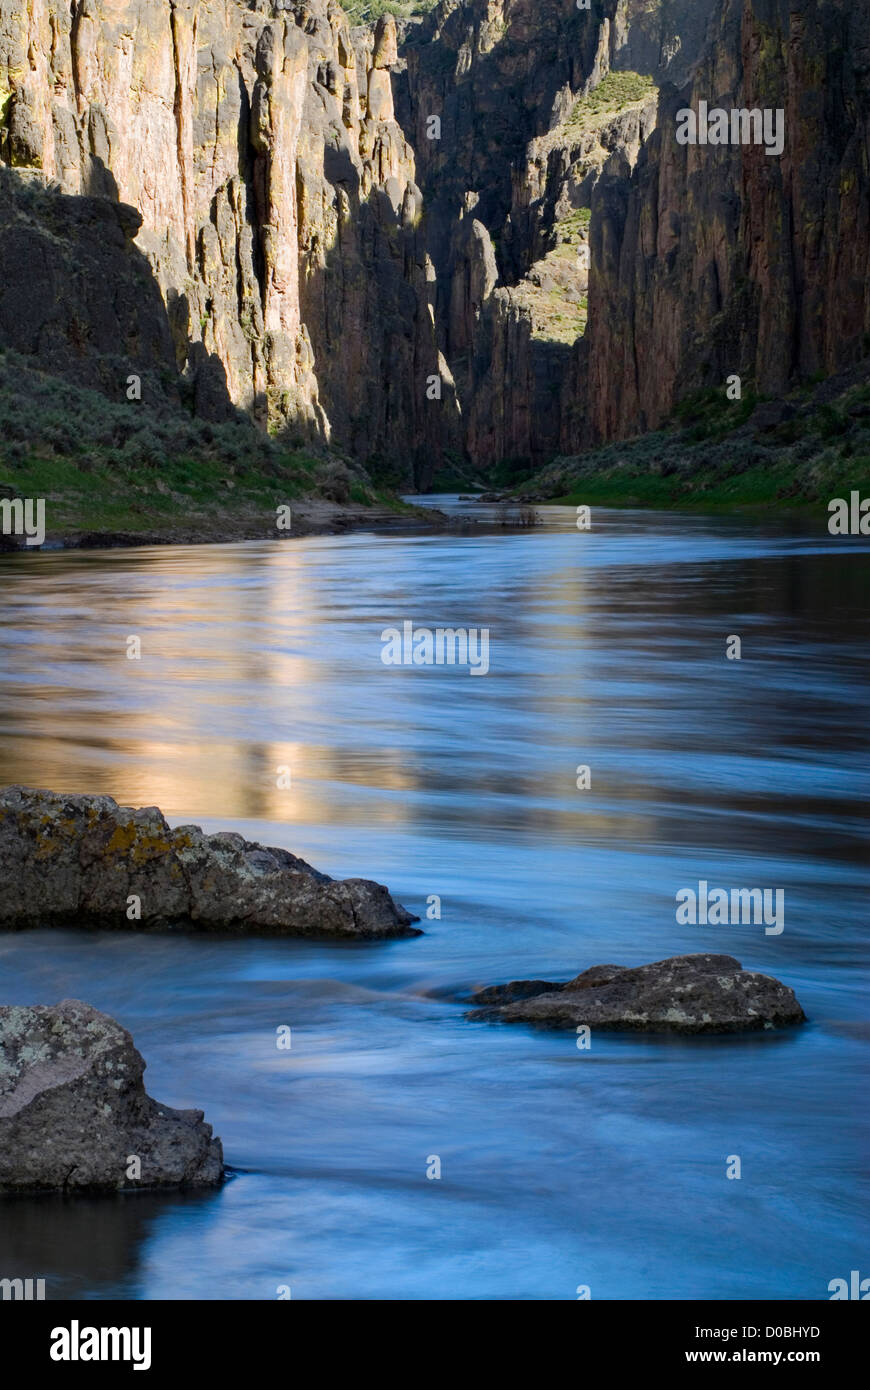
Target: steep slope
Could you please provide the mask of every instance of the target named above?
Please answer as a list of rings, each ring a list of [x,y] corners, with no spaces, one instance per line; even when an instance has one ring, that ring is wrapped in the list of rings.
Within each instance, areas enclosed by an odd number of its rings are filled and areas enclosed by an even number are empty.
[[[848,367],[867,350],[870,316],[867,259],[870,236],[870,13],[850,0],[590,0],[588,10],[569,0],[401,0],[402,19],[355,27],[333,0],[0,0],[0,161],[9,167],[0,219],[6,274],[0,287],[0,343],[32,359],[32,365],[121,398],[130,369],[142,373],[144,393],[220,423],[242,411],[289,447],[331,445],[393,483],[427,488],[435,475],[527,470],[590,445],[655,428],[682,397],[740,374],[746,390],[776,395],[811,377]],[[752,145],[679,145],[676,112],[701,103],[783,110],[786,136],[781,156]],[[54,189],[59,204],[39,226],[8,180]],[[360,17],[385,8],[381,0],[347,0]],[[98,258],[91,243],[101,227],[109,238]]]
[[[669,79],[682,81],[701,51],[715,0],[600,0],[583,10],[572,0],[443,0],[429,16],[401,28],[400,55],[406,66],[396,72],[397,112],[414,145],[429,224],[429,243],[437,271],[439,340],[454,375],[463,408],[466,450],[474,466],[485,469],[508,458],[538,463],[553,455],[571,435],[570,422],[580,415],[572,344],[584,332],[589,264],[588,231],[592,191],[605,166],[618,154],[630,169],[655,122],[657,84]]]
[[[646,142],[633,171],[619,162],[608,168],[598,187],[592,223],[592,273],[587,340],[576,356],[571,395],[587,404],[564,446],[623,437],[658,426],[679,399],[701,387],[722,386],[732,372],[761,393],[778,394],[817,373],[829,374],[856,362],[870,347],[870,9],[844,0],[722,0],[710,48],[685,89],[662,91],[655,131]],[[781,156],[768,155],[760,145],[680,145],[675,137],[677,111],[706,100],[711,107],[783,110],[785,144]]]
[[[294,434],[336,443],[363,459],[376,454],[407,457],[409,441],[427,439],[417,461],[420,482],[456,423],[448,389],[430,411],[426,380],[440,370],[429,298],[433,273],[423,242],[413,153],[394,117],[390,72],[397,59],[394,22],[384,19],[376,30],[354,30],[335,0],[71,0],[0,0],[0,156],[15,169],[36,170],[65,193],[117,199],[138,209],[143,223],[136,243],[149,261],[169,312],[178,368],[195,377],[209,362],[224,396],[276,432],[291,424]]]

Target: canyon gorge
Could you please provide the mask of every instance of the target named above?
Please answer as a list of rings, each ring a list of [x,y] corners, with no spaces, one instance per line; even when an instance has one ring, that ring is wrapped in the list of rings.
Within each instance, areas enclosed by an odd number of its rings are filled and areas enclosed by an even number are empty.
[[[540,467],[553,458],[657,428],[684,396],[734,375],[771,397],[852,366],[870,353],[870,13],[848,0],[589,0],[447,0],[409,15],[359,25],[333,0],[0,0],[0,345],[40,371],[123,403],[131,374],[142,380],[142,405],[221,423],[243,414],[274,439],[336,451],[394,486],[426,491],[440,478],[486,477],[493,469]],[[761,145],[680,145],[675,137],[677,111],[700,103],[784,111],[784,151],[773,158]]]

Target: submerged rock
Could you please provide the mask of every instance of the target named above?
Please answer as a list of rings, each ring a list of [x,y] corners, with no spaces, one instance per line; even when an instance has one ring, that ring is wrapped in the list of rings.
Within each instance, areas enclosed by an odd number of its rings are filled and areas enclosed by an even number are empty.
[[[55,1006],[0,1007],[0,1190],[105,1190],[216,1186],[224,1176],[222,1147],[199,1110],[174,1110],[148,1097],[142,1080],[145,1064],[129,1033],[112,1018],[77,1000],[66,1000]]]
[[[13,786],[0,791],[0,928],[78,925],[148,929],[180,928],[298,936],[320,935],[356,939],[420,935],[410,924],[417,919],[394,901],[385,887],[364,879],[333,880],[284,849],[264,847],[232,832],[208,835],[195,825],[171,829],[158,808],[134,809],[118,806],[112,797],[62,794]]]
[[[804,1014],[791,989],[770,976],[745,970],[733,956],[700,953],[674,957],[636,968],[608,965],[594,966],[568,982],[521,981],[476,991],[471,1000],[479,1006],[470,1017],[536,1023],[559,1028],[574,1028],[583,1024],[598,1030],[625,1030],[690,1034],[743,1032],[776,1028],[805,1021]]]

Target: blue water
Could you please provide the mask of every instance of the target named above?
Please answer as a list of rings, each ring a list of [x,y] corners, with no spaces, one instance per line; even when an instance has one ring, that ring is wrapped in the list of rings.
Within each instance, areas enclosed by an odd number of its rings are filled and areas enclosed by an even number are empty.
[[[0,781],[98,793],[292,849],[333,875],[375,877],[425,920],[419,940],[359,945],[50,931],[0,935],[0,1003],[47,1003],[78,996],[121,1020],[146,1058],[149,1093],[171,1105],[203,1108],[235,1173],[217,1194],[13,1200],[0,1207],[1,1272],[42,1274],[53,1297],[274,1299],[288,1285],[294,1298],[574,1299],[581,1284],[598,1298],[828,1298],[828,1281],[867,1265],[866,1087],[870,1018],[867,995],[869,546],[808,525],[596,511],[591,532],[578,532],[569,509],[540,508],[540,529],[314,537],[295,542],[0,556]],[[726,951],[793,986],[811,1021],[803,1028],[753,1037],[686,1039],[604,1034],[582,1053],[573,1035],[468,1021],[459,997],[472,987],[521,977],[567,978],[598,962],[634,964],[692,950]],[[384,667],[380,632],[407,619],[422,627],[489,627],[491,671]],[[677,926],[674,893],[704,877],[713,885],[784,888],[785,932],[776,938],[757,926]],[[125,659],[128,635],[141,636],[142,662]],[[725,660],[728,636],[742,637],[742,661]],[[577,765],[590,765],[592,789],[576,789]],[[292,1050],[277,1051],[279,1026],[292,1027]],[[728,1156],[741,1156],[741,1180],[725,1178]],[[278,766],[292,768],[292,787],[277,789]],[[425,917],[436,894],[442,917]]]

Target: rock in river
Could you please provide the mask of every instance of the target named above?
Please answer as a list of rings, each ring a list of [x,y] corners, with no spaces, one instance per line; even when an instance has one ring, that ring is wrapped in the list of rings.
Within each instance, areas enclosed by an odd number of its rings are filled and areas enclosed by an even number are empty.
[[[66,1000],[55,1006],[0,1006],[0,1191],[103,1190],[216,1186],[224,1176],[222,1146],[199,1110],[174,1110],[148,1097],[142,1080],[145,1064],[129,1033],[113,1019],[76,1000]]]
[[[587,1024],[591,1029],[678,1033],[682,1034],[729,1033],[770,1029],[805,1021],[805,1016],[791,989],[772,977],[744,969],[732,956],[700,953],[674,957],[636,968],[608,965],[593,966],[569,982],[521,981],[479,990],[471,998],[480,1007],[470,1016],[569,1028]]]
[[[258,934],[366,939],[420,935],[410,924],[417,919],[394,901],[385,887],[364,879],[333,880],[284,849],[263,847],[234,833],[205,834],[195,825],[171,829],[158,808],[131,809],[119,806],[108,796],[67,795],[15,786],[0,791],[0,929],[59,925],[137,928],[180,928]]]

